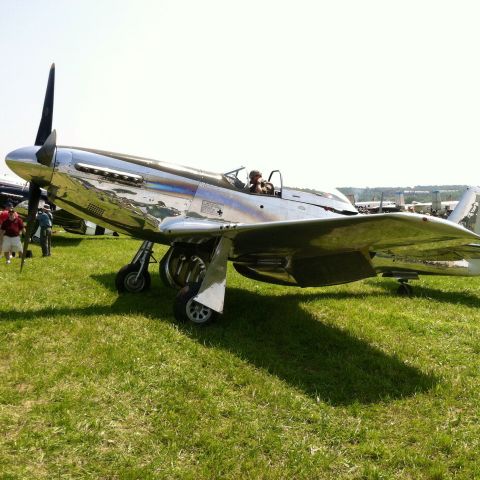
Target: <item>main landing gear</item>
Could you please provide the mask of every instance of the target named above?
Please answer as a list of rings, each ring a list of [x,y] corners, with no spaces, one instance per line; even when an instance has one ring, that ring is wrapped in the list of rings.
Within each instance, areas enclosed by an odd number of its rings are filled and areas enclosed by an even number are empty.
[[[159,271],[160,277],[165,286],[179,290],[174,302],[174,316],[179,321],[190,321],[196,324],[206,324],[211,322],[218,317],[218,313],[211,308],[196,301],[195,298],[198,294],[210,263],[211,252],[200,250],[194,247],[186,245],[182,246],[171,247],[159,263]]]
[[[208,249],[189,244],[172,246],[160,262],[159,268],[160,278],[165,285],[179,290],[174,302],[174,314],[176,319],[180,321],[190,321],[196,324],[206,324],[214,320],[223,310],[226,282],[227,261],[231,246],[231,240],[225,237],[221,237]],[[148,270],[148,265],[157,261],[153,257],[153,243],[145,240],[129,264],[121,268],[117,274],[115,282],[118,292],[139,293],[146,290],[150,287],[151,279]],[[152,257],[154,262],[149,261]]]

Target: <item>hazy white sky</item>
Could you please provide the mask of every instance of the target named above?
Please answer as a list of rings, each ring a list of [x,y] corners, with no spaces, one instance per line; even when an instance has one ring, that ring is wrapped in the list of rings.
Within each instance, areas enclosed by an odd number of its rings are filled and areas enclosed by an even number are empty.
[[[56,62],[55,125],[59,144],[89,147],[139,155],[213,171],[226,171],[240,165],[261,169],[265,176],[272,169],[282,169],[285,183],[292,186],[386,186],[426,184],[480,183],[480,2],[476,1],[370,1],[194,0],[190,1],[108,0],[0,0],[0,172],[8,170],[3,160],[9,150],[34,143],[50,64]]]

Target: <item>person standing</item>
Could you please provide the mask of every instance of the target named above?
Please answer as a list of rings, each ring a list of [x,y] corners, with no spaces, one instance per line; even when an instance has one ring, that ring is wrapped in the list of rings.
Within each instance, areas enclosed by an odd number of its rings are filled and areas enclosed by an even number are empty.
[[[3,237],[5,232],[1,228],[2,223],[8,218],[10,208],[13,208],[13,204],[9,201],[7,201],[7,202],[4,207],[4,208],[0,213],[0,258],[1,256],[3,251],[2,247],[3,241]],[[15,216],[19,216],[18,215],[15,211]]]
[[[4,233],[3,240],[2,250],[5,254],[7,264],[10,264],[11,260],[12,252],[22,253],[23,251],[20,238],[20,234],[25,232],[24,224],[21,218],[16,213],[12,207],[10,206],[7,219],[2,222],[1,228]]]
[[[43,257],[51,255],[51,247],[52,225],[52,221],[53,219],[50,207],[48,204],[44,204],[42,210],[38,213],[37,218],[40,228],[40,240],[42,251],[42,255]]]

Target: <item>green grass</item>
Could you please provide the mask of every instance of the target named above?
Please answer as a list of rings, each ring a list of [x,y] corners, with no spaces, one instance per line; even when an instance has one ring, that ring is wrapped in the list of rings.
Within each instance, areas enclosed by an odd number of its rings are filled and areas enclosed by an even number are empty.
[[[160,284],[156,266],[151,265],[152,289],[144,294],[118,296],[113,286],[116,271],[131,259],[140,242],[125,238],[82,238],[64,234],[54,236],[53,257],[41,258],[38,246],[33,246],[34,255],[20,276],[18,258],[8,266],[0,260],[0,280],[3,286],[0,324],[0,478],[88,478],[129,479],[170,478],[203,479],[222,478],[430,479],[480,479],[480,312],[480,279],[428,278],[415,283],[414,298],[395,297],[396,284],[392,280],[373,279],[343,286],[303,290],[255,283],[229,270],[225,313],[217,323],[203,328],[176,323],[171,312],[175,293]],[[158,258],[166,249],[156,246]]]

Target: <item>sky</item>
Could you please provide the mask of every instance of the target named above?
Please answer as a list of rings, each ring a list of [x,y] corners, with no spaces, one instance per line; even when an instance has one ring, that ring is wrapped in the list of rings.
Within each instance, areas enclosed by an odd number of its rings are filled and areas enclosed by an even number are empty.
[[[13,177],[3,159],[11,149],[33,144],[39,122],[50,64],[56,63],[56,84],[53,126],[57,131],[58,144],[96,148],[156,159],[216,172],[225,172],[240,166],[264,172],[281,169],[285,185],[313,188],[326,185],[359,187],[455,184],[480,184],[480,1],[378,0],[293,1],[273,0],[177,0],[173,1],[127,0],[0,0],[0,174]]]

